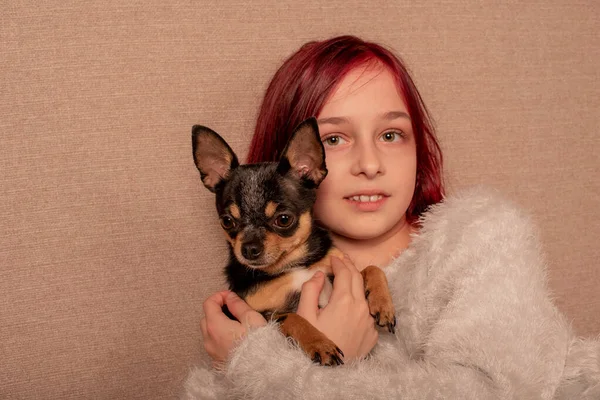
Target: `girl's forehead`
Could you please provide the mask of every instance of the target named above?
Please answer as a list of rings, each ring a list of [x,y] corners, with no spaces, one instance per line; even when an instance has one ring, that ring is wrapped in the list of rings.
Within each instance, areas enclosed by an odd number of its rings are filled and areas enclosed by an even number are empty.
[[[347,72],[334,92],[344,92],[342,91],[350,92],[358,90],[361,87],[375,79],[386,80],[395,80],[387,67],[379,63],[369,63],[354,68]]]
[[[403,94],[398,87],[397,81],[389,69],[379,64],[358,67],[348,72],[325,103],[319,115],[319,119],[334,117],[349,117],[363,113],[372,113],[383,114],[392,111],[407,112]]]

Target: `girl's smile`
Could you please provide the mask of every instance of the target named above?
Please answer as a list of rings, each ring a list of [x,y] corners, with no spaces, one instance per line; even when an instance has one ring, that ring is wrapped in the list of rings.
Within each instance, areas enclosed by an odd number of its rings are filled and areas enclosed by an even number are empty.
[[[351,195],[344,198],[348,203],[358,211],[363,212],[373,212],[379,210],[385,203],[389,197],[389,195],[380,191],[376,190],[370,190],[366,191],[362,191]]]

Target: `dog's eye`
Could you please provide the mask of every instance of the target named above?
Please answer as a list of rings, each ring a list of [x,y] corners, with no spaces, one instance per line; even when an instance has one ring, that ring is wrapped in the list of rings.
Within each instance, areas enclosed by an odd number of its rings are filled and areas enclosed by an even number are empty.
[[[235,224],[234,219],[228,216],[223,216],[221,219],[221,224],[223,228],[227,230],[233,228]]]
[[[291,225],[293,221],[293,217],[291,215],[285,214],[280,214],[275,220],[275,225],[279,227],[285,228],[290,226]]]

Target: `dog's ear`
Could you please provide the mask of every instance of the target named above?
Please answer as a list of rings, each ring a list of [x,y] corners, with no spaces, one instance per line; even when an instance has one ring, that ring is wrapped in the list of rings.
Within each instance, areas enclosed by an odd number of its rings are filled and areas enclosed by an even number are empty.
[[[195,125],[192,129],[192,140],[193,156],[195,164],[200,173],[202,181],[205,187],[214,192],[217,185],[229,176],[230,172],[239,166],[237,157],[230,147],[221,136],[209,128],[199,125]]]
[[[316,188],[326,176],[327,172],[325,161],[325,152],[324,147],[321,141],[316,118],[312,117],[299,124],[294,131],[283,152],[278,167],[278,171],[282,174],[292,173],[306,182],[313,184]]]

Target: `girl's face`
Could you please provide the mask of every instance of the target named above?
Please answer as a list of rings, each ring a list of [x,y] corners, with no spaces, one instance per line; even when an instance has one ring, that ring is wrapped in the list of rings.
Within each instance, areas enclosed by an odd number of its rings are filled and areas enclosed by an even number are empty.
[[[387,68],[380,66],[357,68],[348,73],[326,103],[317,118],[320,132],[326,153],[327,176],[318,189],[314,212],[315,218],[335,235],[350,239],[369,240],[389,236],[406,225],[406,212],[413,196],[416,178],[416,149],[410,117],[401,94],[392,75]]]

